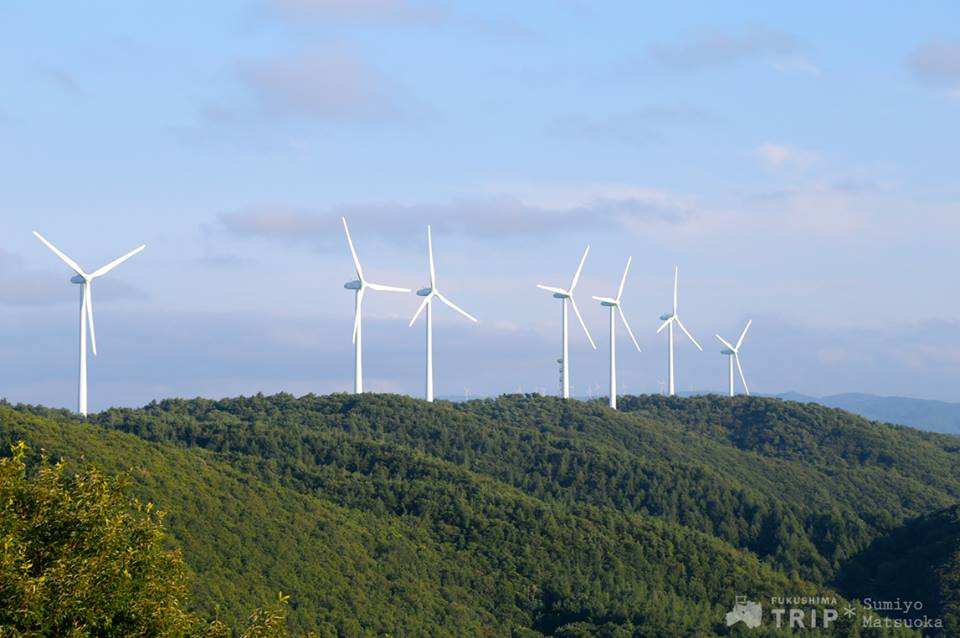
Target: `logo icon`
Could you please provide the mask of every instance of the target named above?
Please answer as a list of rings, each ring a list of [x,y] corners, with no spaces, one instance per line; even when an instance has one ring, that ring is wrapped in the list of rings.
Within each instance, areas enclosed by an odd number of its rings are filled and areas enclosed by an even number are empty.
[[[746,596],[736,596],[733,610],[729,612],[725,615],[725,620],[728,627],[732,626],[739,622],[743,622],[748,628],[755,628],[761,626],[762,614],[762,608],[760,604],[752,601],[748,601]]]

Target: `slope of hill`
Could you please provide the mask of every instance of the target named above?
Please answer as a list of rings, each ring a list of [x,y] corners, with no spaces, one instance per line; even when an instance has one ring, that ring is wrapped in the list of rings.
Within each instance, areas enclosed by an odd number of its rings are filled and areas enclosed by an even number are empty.
[[[872,542],[870,546],[846,564],[838,580],[847,591],[856,589],[873,592],[873,600],[885,601],[906,600],[913,604],[909,608],[897,610],[901,616],[918,618],[924,615],[943,618],[946,635],[960,635],[960,505],[956,505],[912,520]],[[900,593],[905,590],[911,592],[912,597],[904,599]]]
[[[392,395],[289,396],[158,402],[137,410],[112,410],[89,418],[89,424],[38,408],[23,408],[44,418],[34,428],[5,426],[4,436],[54,431],[43,423],[66,429],[54,441],[64,452],[84,451],[77,442],[88,433],[102,448],[104,439],[128,442],[97,452],[125,468],[136,455],[119,455],[124,445],[150,445],[161,456],[211,468],[262,494],[258,499],[269,512],[271,500],[333,510],[341,523],[311,526],[287,513],[273,527],[216,511],[232,534],[251,533],[259,544],[279,543],[290,548],[279,560],[264,550],[250,591],[261,600],[249,601],[244,592],[219,592],[220,582],[246,582],[250,561],[242,551],[249,538],[213,540],[203,529],[212,518],[189,499],[200,488],[184,488],[174,478],[144,485],[194,518],[170,520],[190,563],[211,580],[201,604],[227,606],[235,593],[243,602],[234,611],[262,602],[261,593],[270,588],[310,593],[321,583],[331,591],[325,598],[302,596],[294,617],[301,627],[344,622],[344,609],[365,628],[417,636],[417,631],[397,620],[432,627],[435,634],[468,627],[474,635],[509,635],[510,627],[547,635],[594,635],[604,625],[625,635],[686,635],[727,629],[719,623],[734,594],[775,591],[779,595],[817,590],[838,581],[849,598],[872,596],[870,578],[835,578],[873,543],[906,523],[960,501],[960,441],[951,437],[874,423],[832,408],[754,397],[623,397],[620,412],[611,411],[601,401],[567,401],[530,395],[434,404]],[[327,532],[349,545],[330,556],[322,542]],[[328,583],[330,572],[364,574],[349,585]],[[382,535],[398,539],[399,549],[379,546]],[[3,420],[28,419],[24,412],[5,411]],[[149,475],[167,475],[159,459]],[[744,581],[743,569],[758,571]],[[301,525],[316,531],[297,535]]]
[[[955,435],[960,434],[960,403],[892,396],[881,396],[859,393],[851,393],[832,395],[818,398],[794,393],[782,394],[781,398],[808,403],[818,403],[825,406],[839,408],[877,421],[904,425],[928,431]]]
[[[281,435],[281,414],[274,414],[276,425],[262,429],[276,444],[268,455],[216,454],[185,443],[212,442],[214,430],[196,438],[181,429],[182,445],[162,444],[58,415],[39,416],[0,407],[0,434],[5,442],[23,439],[52,456],[83,457],[107,469],[128,471],[142,497],[157,501],[169,512],[168,523],[195,575],[196,598],[202,611],[233,621],[280,590],[294,594],[291,618],[295,628],[319,630],[323,636],[538,636],[615,635],[691,635],[725,630],[721,622],[734,594],[743,591],[762,597],[789,591],[830,591],[782,574],[715,538],[651,517],[583,504],[541,501],[463,467],[405,448],[331,430],[324,455],[301,465],[282,460],[293,451]],[[254,450],[253,440],[236,428],[226,427],[225,439]],[[210,417],[227,405],[189,402]],[[275,409],[291,399],[261,400]]]

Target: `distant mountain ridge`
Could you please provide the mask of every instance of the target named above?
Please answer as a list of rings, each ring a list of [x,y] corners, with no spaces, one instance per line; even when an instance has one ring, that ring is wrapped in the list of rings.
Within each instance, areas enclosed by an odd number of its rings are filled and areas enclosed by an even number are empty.
[[[775,396],[783,399],[806,403],[817,403],[822,405],[846,410],[872,420],[908,426],[927,431],[950,434],[960,435],[960,404],[942,401],[893,396],[881,396],[863,393],[847,393],[818,397],[789,392]]]

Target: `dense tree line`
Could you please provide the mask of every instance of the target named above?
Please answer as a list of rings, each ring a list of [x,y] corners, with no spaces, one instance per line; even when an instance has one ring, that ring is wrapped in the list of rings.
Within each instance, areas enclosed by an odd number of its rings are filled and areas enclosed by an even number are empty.
[[[335,395],[325,397],[278,395],[214,401],[167,401],[139,410],[113,410],[98,416],[100,424],[148,439],[273,460],[277,469],[296,477],[318,466],[368,464],[387,446],[394,446],[393,456],[402,457],[416,451],[507,483],[532,496],[567,503],[583,503],[656,516],[709,533],[768,560],[779,569],[819,582],[830,582],[840,565],[878,536],[912,517],[951,505],[960,495],[960,469],[955,438],[874,424],[837,410],[770,399],[624,397],[622,412],[608,411],[600,402],[568,402],[546,397],[514,396],[456,404],[428,404],[403,397]],[[387,472],[402,471],[395,458]],[[384,444],[372,452],[365,447],[370,442]]]
[[[795,591],[826,591],[847,562],[908,519],[951,505],[960,491],[955,439],[870,423],[842,412],[769,399],[625,397],[617,413],[598,402],[568,402],[525,394],[456,404],[382,395],[280,396],[222,400],[170,400],[133,410],[111,410],[82,421],[64,413],[29,407],[0,408],[3,437],[75,457],[83,455],[111,469],[128,471],[140,496],[167,501],[168,524],[194,574],[195,610],[238,624],[245,612],[279,589],[291,592],[290,626],[331,635],[661,636],[727,633],[721,618],[737,592],[760,596]],[[862,595],[855,580],[836,581],[850,597]],[[881,635],[848,627],[840,635]],[[923,478],[935,465],[937,478]]]

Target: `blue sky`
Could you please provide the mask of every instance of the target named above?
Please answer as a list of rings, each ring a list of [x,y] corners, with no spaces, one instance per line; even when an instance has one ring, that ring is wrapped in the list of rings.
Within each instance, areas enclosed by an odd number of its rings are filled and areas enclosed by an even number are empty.
[[[882,3],[672,3],[668,6],[566,1],[462,3],[403,0],[255,0],[244,2],[88,3],[0,2],[0,345],[0,394],[13,401],[74,405],[78,292],[66,282],[71,273],[29,234],[35,228],[90,270],[143,242],[148,249],[95,284],[99,356],[90,363],[90,406],[136,405],[167,396],[226,396],[260,391],[327,392],[350,388],[352,295],[341,286],[354,275],[338,218],[347,215],[366,270],[380,281],[413,287],[426,285],[425,224],[433,223],[441,288],[482,322],[475,326],[440,308],[434,325],[438,395],[556,390],[560,308],[534,285],[568,282],[585,244],[592,244],[578,298],[599,350],[572,332],[572,381],[575,394],[603,393],[606,383],[606,314],[589,296],[612,294],[628,254],[635,258],[623,303],[644,352],[634,352],[620,331],[620,387],[627,392],[656,392],[665,376],[665,337],[654,334],[658,316],[669,309],[672,267],[680,265],[680,315],[707,351],[678,345],[678,385],[683,390],[723,390],[726,368],[713,333],[734,338],[748,318],[755,319],[741,356],[753,391],[823,394],[858,391],[960,400],[960,284],[956,275],[960,196],[955,157],[960,144],[960,12],[954,3],[925,3],[921,9]],[[372,294],[365,309],[366,383],[371,390],[422,393],[423,326],[406,327],[418,298]]]

